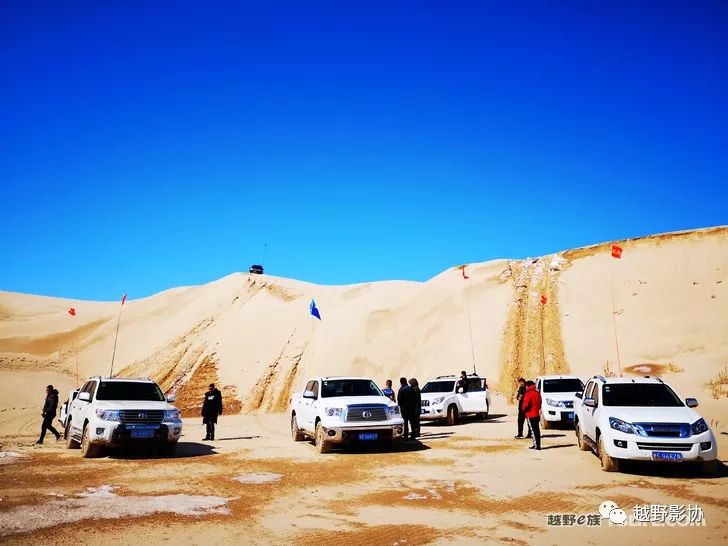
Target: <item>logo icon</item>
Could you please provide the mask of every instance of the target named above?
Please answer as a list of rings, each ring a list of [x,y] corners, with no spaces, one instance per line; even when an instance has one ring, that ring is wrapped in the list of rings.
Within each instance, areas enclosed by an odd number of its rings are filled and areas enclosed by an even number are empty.
[[[138,418],[143,419],[147,419],[148,415],[145,413],[139,413],[138,416]]]
[[[626,524],[627,520],[627,515],[624,510],[620,509],[614,501],[603,501],[599,507],[599,513],[603,519],[609,519],[610,522],[614,524],[621,525]]]
[[[363,418],[368,419],[372,417],[372,415],[371,411],[364,411],[362,414]]]

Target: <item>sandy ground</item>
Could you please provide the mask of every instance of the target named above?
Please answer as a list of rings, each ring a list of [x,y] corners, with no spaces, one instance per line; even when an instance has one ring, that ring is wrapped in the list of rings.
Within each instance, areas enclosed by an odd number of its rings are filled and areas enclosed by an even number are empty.
[[[0,461],[0,542],[7,544],[50,542],[61,544],[160,544],[173,541],[184,544],[448,544],[595,544],[630,541],[637,544],[684,544],[689,541],[725,543],[728,533],[728,469],[722,464],[713,476],[685,467],[632,465],[622,474],[603,473],[595,456],[577,450],[572,430],[547,430],[542,452],[527,450],[527,441],[513,439],[516,424],[511,407],[498,397],[493,408],[506,408],[486,421],[469,421],[454,427],[424,423],[421,441],[405,444],[396,453],[380,446],[319,455],[308,442],[295,443],[290,439],[286,414],[222,416],[215,442],[202,442],[203,428],[198,419],[186,420],[184,437],[174,458],[155,458],[140,452],[109,452],[101,459],[85,460],[75,451],[49,441],[39,448],[30,445],[36,437],[27,430],[1,437],[3,456]],[[604,520],[600,527],[548,527],[547,514],[595,514],[603,500],[613,500],[630,515],[635,504],[699,505],[705,514],[705,527],[615,527]],[[728,432],[718,433],[719,452],[728,453]]]

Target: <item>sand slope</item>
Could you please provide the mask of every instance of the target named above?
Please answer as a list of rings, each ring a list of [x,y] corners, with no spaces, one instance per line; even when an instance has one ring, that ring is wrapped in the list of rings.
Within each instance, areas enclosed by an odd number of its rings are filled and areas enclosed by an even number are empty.
[[[149,375],[178,394],[180,406],[193,413],[206,384],[212,380],[222,384],[230,411],[284,410],[292,391],[310,374],[366,374],[381,380],[415,375],[421,382],[432,376],[472,368],[472,360],[492,386],[508,392],[515,376],[567,372],[585,377],[599,373],[617,373],[618,367],[611,310],[610,275],[613,283],[622,368],[638,373],[661,373],[685,395],[696,395],[722,412],[725,389],[716,380],[728,362],[728,226],[622,241],[623,259],[611,259],[608,244],[563,252],[532,260],[501,260],[469,265],[467,281],[453,268],[424,283],[391,281],[345,286],[319,286],[281,278],[236,273],[206,285],[169,290],[148,298],[128,301],[123,313],[114,369],[125,376]],[[0,375],[61,373],[75,383],[76,346],[81,377],[108,373],[119,303],[88,302],[0,292]],[[38,405],[43,392],[21,388],[0,399],[1,409]],[[318,322],[307,313],[311,298],[315,298],[324,320]],[[473,339],[472,354],[468,322],[468,307]],[[68,315],[67,308],[76,307],[77,316]]]

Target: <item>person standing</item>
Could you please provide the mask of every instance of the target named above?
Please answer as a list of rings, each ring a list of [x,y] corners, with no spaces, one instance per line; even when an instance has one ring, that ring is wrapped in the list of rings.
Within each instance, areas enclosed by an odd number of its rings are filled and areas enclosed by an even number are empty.
[[[401,386],[398,393],[397,398],[399,402],[400,409],[404,423],[403,439],[406,440],[410,439],[410,430],[414,436],[415,427],[414,420],[415,414],[416,394],[413,388],[407,383],[407,379],[403,377],[399,379]],[[418,407],[416,411],[420,411]]]
[[[526,418],[522,408],[523,398],[526,391],[526,380],[522,377],[518,379],[518,386],[516,396],[516,401],[518,408],[517,435],[514,437],[518,439],[523,438],[523,428]],[[531,437],[530,428],[527,437]]]
[[[411,439],[414,440],[420,436],[420,425],[421,403],[421,394],[418,382],[416,378],[409,378],[409,384],[414,392],[414,410],[412,416],[412,430]]]
[[[466,371],[461,371],[461,374],[459,379],[458,379],[456,392],[459,393],[467,393],[468,388],[467,381],[467,375]]]
[[[528,381],[526,384],[526,390],[523,399],[523,409],[525,416],[528,420],[533,436],[533,444],[529,449],[541,450],[541,440],[539,418],[541,407],[541,397],[533,381]]]
[[[39,440],[34,443],[37,445],[42,445],[47,430],[55,435],[56,441],[60,440],[61,436],[59,432],[53,427],[53,419],[55,418],[57,410],[59,392],[51,385],[46,386],[46,397],[42,412],[42,416],[43,418]]]
[[[392,386],[392,381],[388,378],[385,383],[385,387],[382,391],[384,395],[394,402],[396,402],[395,394],[393,389]]]
[[[203,440],[214,440],[215,430],[215,425],[217,422],[217,417],[223,413],[223,409],[221,392],[215,388],[215,384],[211,383],[206,394],[203,402],[201,414],[203,418],[203,422],[206,426],[206,436]]]

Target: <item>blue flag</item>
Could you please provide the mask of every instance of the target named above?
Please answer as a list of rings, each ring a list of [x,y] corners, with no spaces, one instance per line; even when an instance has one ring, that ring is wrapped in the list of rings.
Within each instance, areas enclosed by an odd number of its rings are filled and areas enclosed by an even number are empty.
[[[312,299],[310,305],[310,314],[320,320],[321,320],[321,317],[318,309],[316,306],[315,300]]]

